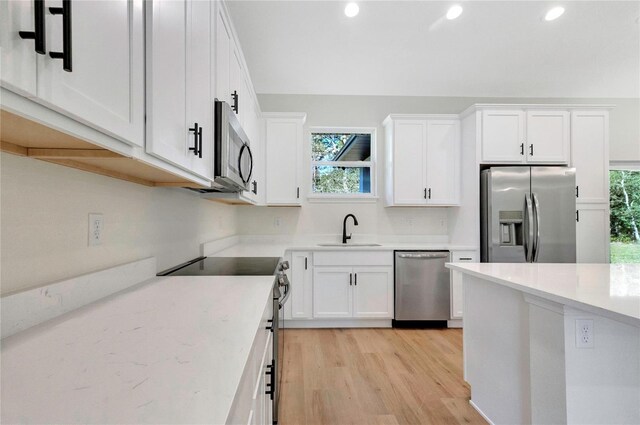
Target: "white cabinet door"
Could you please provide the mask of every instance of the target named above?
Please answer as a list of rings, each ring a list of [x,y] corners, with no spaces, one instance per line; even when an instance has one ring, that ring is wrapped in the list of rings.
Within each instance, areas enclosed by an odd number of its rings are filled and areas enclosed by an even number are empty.
[[[525,113],[521,110],[482,110],[482,124],[481,157],[483,163],[522,163],[525,159],[524,153],[525,145]]]
[[[313,290],[314,318],[349,318],[353,316],[352,303],[352,295],[353,273],[351,267],[314,267]]]
[[[454,205],[459,204],[460,188],[460,126],[458,120],[430,120],[427,122],[426,165],[427,205]]]
[[[393,318],[394,305],[393,280],[393,268],[389,267],[357,267],[353,269],[353,277],[354,281],[353,290],[353,316],[360,318]]]
[[[53,59],[48,55],[37,55],[37,96],[49,106],[121,140],[133,145],[142,146],[144,142],[144,49],[143,0],[113,1],[71,1],[71,46],[72,72],[63,70],[63,60]],[[45,16],[47,52],[63,52],[63,19],[61,15],[54,15],[47,12]],[[46,8],[62,6],[62,0],[47,0]],[[172,77],[179,78],[179,74]]]
[[[291,284],[292,290],[289,302],[291,305],[291,319],[309,319],[313,318],[313,278],[312,259],[311,252],[293,251],[291,261]]]
[[[577,203],[609,203],[609,143],[608,136],[609,132],[608,111],[573,111],[571,115],[571,165],[576,168],[576,180],[578,196]]]
[[[565,164],[569,164],[570,154],[570,120],[568,111],[538,110],[529,110],[526,114],[526,158],[528,163]]]
[[[293,118],[276,118],[270,117],[266,113],[266,199],[267,205],[300,205],[300,188],[298,183],[301,145],[302,139],[302,125],[305,119]]]
[[[609,209],[607,204],[600,204],[584,205],[578,204],[578,214],[576,226],[576,254],[578,263],[607,263],[610,261],[609,252],[610,236]]]
[[[399,120],[393,123],[394,128],[393,137],[393,200],[395,205],[420,205],[426,203],[425,166],[425,148],[427,133],[427,125],[425,120]]]
[[[451,319],[462,319],[463,315],[463,295],[462,274],[459,272],[451,270]],[[476,251],[454,251],[452,254],[452,262],[456,263],[473,262],[478,262],[478,255]]]
[[[175,165],[188,170],[191,166],[192,159],[188,149],[188,142],[193,143],[193,132],[189,134],[186,120],[187,44],[187,19],[190,2],[170,0],[155,0],[146,3],[147,59],[147,135],[146,148],[147,152]]]
[[[0,58],[2,69],[0,73],[0,81],[2,86],[26,96],[35,96],[37,79],[36,72],[36,62],[35,39],[22,39],[18,33],[22,31],[35,33],[34,6],[34,1],[16,0],[2,0],[0,4]],[[44,9],[44,1],[40,6]],[[41,30],[39,25],[38,31],[39,35]],[[42,52],[46,52],[46,43],[45,48]]]
[[[237,109],[236,114],[239,116],[237,117],[244,130],[244,114],[242,112],[246,100],[243,89],[244,84],[243,71],[240,58],[239,53],[232,38],[230,50],[230,68],[229,72],[230,80],[230,96],[232,97],[231,104],[232,106],[237,105]],[[233,101],[233,95],[237,96],[237,101]]]
[[[220,4],[216,1],[217,10],[216,14],[215,63],[215,69],[216,73],[215,78],[216,83],[215,92],[215,97],[219,100],[224,101],[231,104],[230,75],[231,42],[232,38],[230,28],[223,14]]]
[[[198,134],[189,131],[187,145],[192,148],[196,147],[201,153],[190,150],[187,154],[191,160],[190,171],[204,178],[213,179],[213,98],[211,94],[211,50],[210,46],[211,34],[210,15],[211,2],[202,1],[191,1],[188,8],[187,31],[187,63],[186,67],[187,83],[186,88],[187,92],[186,113],[188,128],[195,128],[195,124],[198,123]]]

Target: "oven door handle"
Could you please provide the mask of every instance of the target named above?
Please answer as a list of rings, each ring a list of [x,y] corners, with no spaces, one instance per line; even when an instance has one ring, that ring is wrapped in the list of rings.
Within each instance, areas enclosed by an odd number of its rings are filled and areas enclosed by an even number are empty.
[[[284,287],[284,295],[281,299],[279,303],[279,308],[282,309],[284,304],[285,304],[290,295],[291,291],[290,285],[289,281]]]

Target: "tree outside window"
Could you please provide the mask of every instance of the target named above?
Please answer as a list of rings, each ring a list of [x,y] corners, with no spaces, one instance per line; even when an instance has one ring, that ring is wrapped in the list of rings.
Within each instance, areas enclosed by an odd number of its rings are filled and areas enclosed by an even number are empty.
[[[610,216],[611,238],[611,263],[640,263],[640,171],[620,170],[611,170],[610,175]]]

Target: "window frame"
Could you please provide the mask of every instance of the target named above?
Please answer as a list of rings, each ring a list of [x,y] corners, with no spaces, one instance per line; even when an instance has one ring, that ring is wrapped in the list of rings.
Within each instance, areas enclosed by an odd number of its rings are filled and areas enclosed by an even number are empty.
[[[378,199],[377,192],[377,127],[344,127],[322,126],[314,126],[309,128],[307,136],[307,142],[311,142],[313,134],[323,133],[332,134],[348,134],[353,133],[366,134],[370,134],[370,147],[371,153],[369,161],[314,161],[312,157],[311,143],[307,144],[305,151],[309,152],[310,166],[308,170],[309,174],[309,188],[307,198],[313,202],[331,201],[344,202],[360,201],[367,202],[374,202]],[[313,191],[313,171],[316,166],[351,167],[368,167],[370,170],[370,181],[371,193],[317,193]]]

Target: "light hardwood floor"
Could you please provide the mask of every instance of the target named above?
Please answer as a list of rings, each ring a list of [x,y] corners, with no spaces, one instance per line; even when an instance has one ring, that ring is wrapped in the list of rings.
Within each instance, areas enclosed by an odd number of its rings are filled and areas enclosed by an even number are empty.
[[[434,330],[367,329],[291,329],[285,331],[284,368],[279,425],[321,424],[326,425],[361,424],[366,425],[403,424],[483,424],[487,422],[469,405],[469,388],[462,378],[462,331],[456,329]]]

